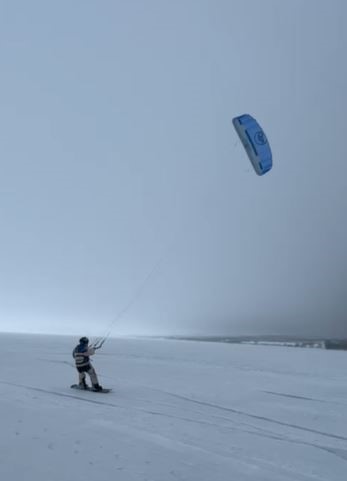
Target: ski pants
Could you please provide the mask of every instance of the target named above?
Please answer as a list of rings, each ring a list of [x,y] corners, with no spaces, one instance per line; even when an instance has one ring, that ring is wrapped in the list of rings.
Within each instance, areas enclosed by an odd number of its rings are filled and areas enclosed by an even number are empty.
[[[86,373],[89,375],[92,383],[92,385],[98,384],[98,380],[96,372],[94,368],[91,364],[87,364],[89,365],[82,366],[77,368],[77,369],[79,373],[79,383],[82,383],[86,378]]]

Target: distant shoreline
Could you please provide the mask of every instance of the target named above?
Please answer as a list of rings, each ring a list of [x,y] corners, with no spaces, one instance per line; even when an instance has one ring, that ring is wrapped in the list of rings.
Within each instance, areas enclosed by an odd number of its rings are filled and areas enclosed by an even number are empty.
[[[272,335],[237,336],[219,335],[136,335],[132,334],[127,336],[110,336],[111,339],[122,339],[127,338],[146,339],[167,340],[220,343],[237,344],[260,345],[305,348],[312,348],[336,350],[347,350],[347,338],[327,338],[290,336]],[[77,337],[73,334],[43,333],[5,332],[0,331],[0,335],[9,336],[55,336],[73,338]]]
[[[172,340],[183,340],[203,342],[209,342],[232,343],[240,344],[263,345],[309,348],[331,349],[340,350],[347,350],[347,339],[336,339],[314,338],[303,338],[292,336],[266,335],[256,336],[186,336],[176,335],[174,336],[147,336],[153,338],[158,338]]]

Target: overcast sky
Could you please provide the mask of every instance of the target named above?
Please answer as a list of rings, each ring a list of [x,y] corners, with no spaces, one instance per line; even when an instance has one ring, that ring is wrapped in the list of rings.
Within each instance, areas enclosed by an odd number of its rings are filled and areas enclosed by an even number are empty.
[[[113,333],[213,333],[246,334],[280,333],[304,335],[347,336],[347,158],[346,154],[347,66],[347,3],[343,0],[256,0],[244,2],[230,0],[26,1],[0,1],[0,330],[14,330],[90,334],[103,334],[122,310],[126,310],[113,327]],[[248,112],[258,119],[270,140],[274,158],[273,170],[262,178],[255,174],[233,128],[232,117]]]

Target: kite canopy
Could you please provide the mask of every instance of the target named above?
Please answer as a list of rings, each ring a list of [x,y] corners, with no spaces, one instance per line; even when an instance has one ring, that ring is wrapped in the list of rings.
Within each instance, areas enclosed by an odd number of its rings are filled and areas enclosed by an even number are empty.
[[[251,162],[255,170],[258,175],[263,175],[272,168],[272,154],[270,146],[266,136],[264,132],[256,120],[250,114],[244,114],[233,119],[233,124],[237,132]]]

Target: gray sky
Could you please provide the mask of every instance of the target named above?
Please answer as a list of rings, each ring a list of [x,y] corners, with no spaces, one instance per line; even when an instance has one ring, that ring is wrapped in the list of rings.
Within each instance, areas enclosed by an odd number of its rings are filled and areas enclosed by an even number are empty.
[[[133,303],[114,327],[114,333],[277,333],[338,336],[347,335],[347,224],[346,89],[347,6],[345,0],[256,0],[244,2],[230,0],[29,1],[0,1],[0,248],[0,330],[101,334],[128,303]],[[248,112],[258,119],[270,140],[274,157],[273,171],[261,178],[254,173],[230,121],[233,117]],[[136,294],[160,258],[161,263],[140,294]]]

